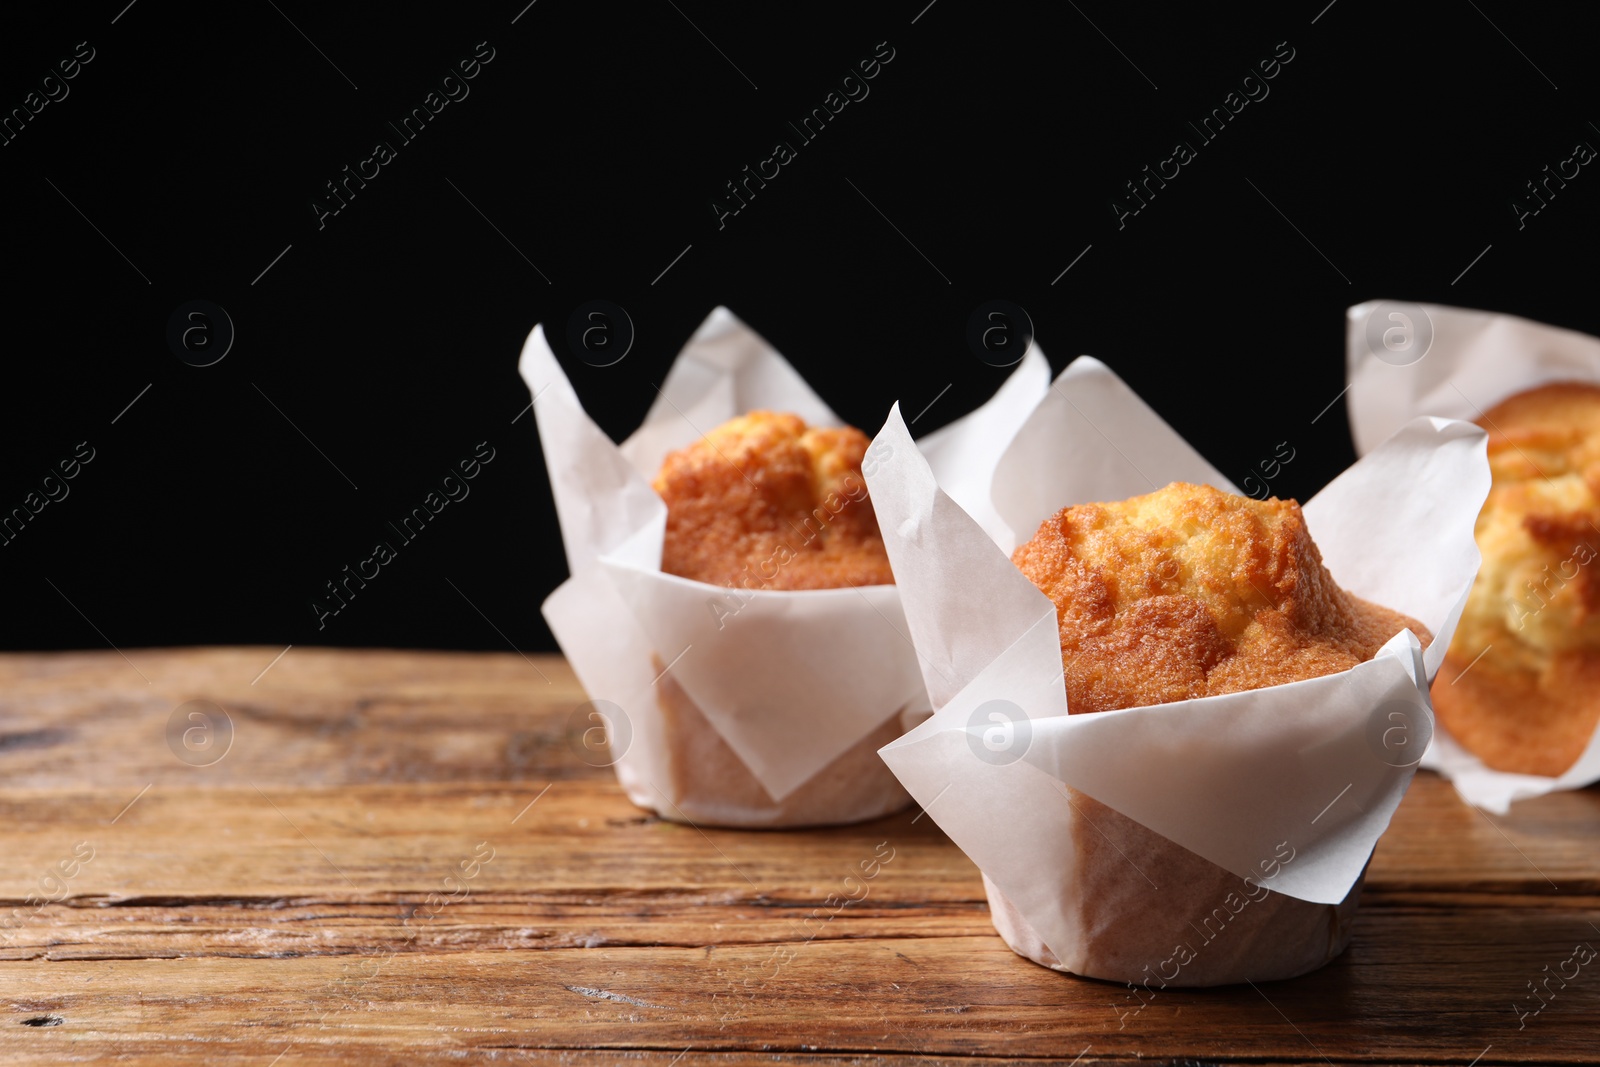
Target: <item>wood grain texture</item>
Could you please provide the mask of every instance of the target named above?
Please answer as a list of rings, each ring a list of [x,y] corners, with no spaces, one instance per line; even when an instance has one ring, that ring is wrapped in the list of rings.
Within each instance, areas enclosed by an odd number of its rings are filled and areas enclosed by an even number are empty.
[[[1293,981],[1206,991],[1161,991],[1142,1008],[1125,987],[1052,973],[1013,955],[992,931],[977,869],[916,810],[857,827],[795,832],[727,832],[663,822],[627,803],[610,774],[578,758],[583,696],[562,661],[546,657],[294,649],[261,676],[280,649],[230,649],[0,656],[0,1061],[23,1063],[328,1063],[561,1062],[607,1064],[1070,1062],[1178,1061],[1479,1063],[1595,1061],[1600,1051],[1600,959],[1582,968],[1535,1017],[1530,992],[1584,942],[1600,943],[1600,796],[1595,789],[1543,798],[1493,818],[1461,805],[1446,782],[1421,774],[1375,854],[1352,949],[1323,971]],[[184,764],[167,745],[172,709],[198,698],[224,707],[236,728],[231,750],[211,767]],[[859,903],[837,904],[860,861],[892,854]]]

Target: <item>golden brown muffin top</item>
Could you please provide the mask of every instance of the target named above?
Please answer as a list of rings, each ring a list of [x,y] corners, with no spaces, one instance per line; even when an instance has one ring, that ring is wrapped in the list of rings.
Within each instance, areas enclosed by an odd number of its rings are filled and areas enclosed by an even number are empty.
[[[1035,537],[1015,551],[1012,562],[1056,604],[1069,711],[1081,713],[1148,705],[1254,689],[1339,672],[1371,658],[1391,636],[1408,626],[1427,644],[1429,633],[1416,621],[1340,590],[1326,569],[1297,503],[1275,499],[1258,501],[1201,485],[1174,482],[1161,490],[1115,503],[1092,503],[1065,508],[1042,523]]]
[[[1478,670],[1544,675],[1556,654],[1600,651],[1600,442],[1600,387],[1567,381],[1547,385],[1515,395],[1490,409],[1477,423],[1489,432],[1488,453],[1493,483],[1474,530],[1484,559],[1450,650],[1453,656],[1474,657],[1486,647],[1495,646]]]
[[[856,428],[809,428],[797,415],[757,410],[722,424],[688,447],[668,454],[653,484],[669,508],[661,565],[664,572],[717,585],[754,589],[799,590],[893,583],[889,563],[860,468],[870,440]]]

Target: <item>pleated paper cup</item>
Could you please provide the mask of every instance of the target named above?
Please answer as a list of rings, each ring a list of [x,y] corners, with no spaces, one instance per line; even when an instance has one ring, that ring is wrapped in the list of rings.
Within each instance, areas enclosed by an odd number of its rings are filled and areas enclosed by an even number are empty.
[[[1063,506],[1142,495],[1176,480],[1238,491],[1100,362],[1082,357],[1067,368],[1026,419],[995,469],[988,496],[999,522],[986,529],[942,489],[937,474],[914,450],[897,408],[874,442],[893,456],[867,477],[935,714],[881,751],[908,791],[983,871],[996,929],[1016,952],[1043,965],[1091,977],[1161,988],[1284,978],[1320,967],[1346,947],[1367,861],[1407,787],[1432,730],[1428,689],[1479,564],[1472,524],[1489,485],[1483,431],[1463,422],[1428,418],[1410,423],[1304,505],[1305,520],[1331,574],[1346,591],[1419,620],[1434,636],[1426,651],[1409,628],[1394,635],[1370,660],[1336,674],[1222,696],[1068,716],[1056,608],[1009,560],[1014,547]]]
[[[612,765],[631,801],[672,820],[731,827],[783,827],[845,823],[875,818],[906,807],[910,798],[875,752],[929,712],[896,585],[798,591],[729,589],[664,573],[659,569],[667,508],[650,484],[664,457],[735,416],[762,409],[795,413],[812,426],[839,426],[841,421],[786,360],[726,309],[718,308],[679,354],[642,426],[618,446],[589,418],[539,326],[524,346],[520,368],[531,394],[571,575],[542,605],[545,618],[591,700],[573,711],[568,730],[578,755],[592,764]],[[984,485],[1013,431],[1048,384],[1048,364],[1033,350],[987,405],[922,441],[955,485]],[[888,457],[880,449],[863,467]]]
[[[1348,416],[1358,453],[1367,453],[1409,419],[1428,415],[1474,420],[1511,395],[1554,382],[1575,381],[1600,384],[1600,339],[1513,316],[1430,304],[1385,300],[1364,303],[1347,309]],[[1449,779],[1464,802],[1504,815],[1513,802],[1559,791],[1583,788],[1600,780],[1600,727],[1599,723],[1577,761],[1558,777],[1492,770],[1440,726],[1421,765]]]

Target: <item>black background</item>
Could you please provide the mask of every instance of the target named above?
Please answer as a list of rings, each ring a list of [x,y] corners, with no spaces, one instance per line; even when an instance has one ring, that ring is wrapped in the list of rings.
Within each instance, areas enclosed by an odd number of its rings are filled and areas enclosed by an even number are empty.
[[[536,606],[567,574],[517,354],[529,330],[597,297],[625,306],[638,333],[627,359],[605,369],[565,360],[580,397],[617,439],[637,425],[675,353],[713,306],[724,303],[774,343],[849,421],[875,432],[895,399],[915,413],[950,386],[917,427],[939,426],[982,402],[1007,374],[976,359],[963,338],[969,312],[996,296],[1026,307],[1055,370],[1080,353],[1098,355],[1236,481],[1286,440],[1297,453],[1274,490],[1305,499],[1353,459],[1342,401],[1312,422],[1343,389],[1343,309],[1374,297],[1480,306],[1600,334],[1592,264],[1600,178],[1589,166],[1520,231],[1510,201],[1582,139],[1598,145],[1592,23],[1493,0],[1400,10],[1371,0],[1159,8],[1097,2],[1006,9],[959,0],[862,5],[583,4],[570,0],[329,10],[291,0],[199,8],[118,0],[21,18],[8,11],[0,48],[0,109],[9,112],[84,40],[95,57],[0,153],[7,323],[0,512],[20,505],[56,461],[87,440],[96,458],[0,552],[6,602],[0,645],[16,649],[233,643],[551,649]],[[320,631],[310,601],[485,439],[497,457],[398,559]],[[895,55],[854,103],[721,230],[710,199],[750,164],[882,41]],[[482,41],[495,57],[395,160],[320,228],[310,203],[352,166]],[[193,298],[221,304],[237,328],[231,352],[213,367],[186,366],[166,344],[168,316]],[[1188,130],[1284,41],[1295,56],[1216,140],[1202,147]],[[1120,230],[1110,200],[1183,137],[1200,155]]]

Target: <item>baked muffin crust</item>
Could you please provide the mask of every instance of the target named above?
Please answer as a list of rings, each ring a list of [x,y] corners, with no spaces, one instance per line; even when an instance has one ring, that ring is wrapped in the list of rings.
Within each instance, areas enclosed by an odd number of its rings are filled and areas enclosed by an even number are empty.
[[[653,486],[669,508],[661,565],[664,572],[716,585],[751,589],[800,590],[893,583],[891,569],[860,468],[870,440],[856,428],[809,428],[797,415],[756,411],[721,424],[692,445],[667,455]]]
[[[1035,537],[1014,552],[1012,562],[1056,604],[1069,711],[1083,713],[1147,705],[1254,689],[1339,672],[1371,658],[1388,639],[1407,626],[1426,644],[1431,636],[1417,621],[1349,594],[1335,584],[1310,536],[1298,503],[1273,499],[1258,501],[1203,485],[1174,482],[1161,490],[1115,503],[1092,503],[1065,508],[1042,523]]]
[[[1492,487],[1474,528],[1483,562],[1432,694],[1438,716],[1452,735],[1494,769],[1556,777],[1579,758],[1600,720],[1600,494],[1600,387],[1565,381],[1517,394],[1486,412],[1477,422],[1487,431]]]

